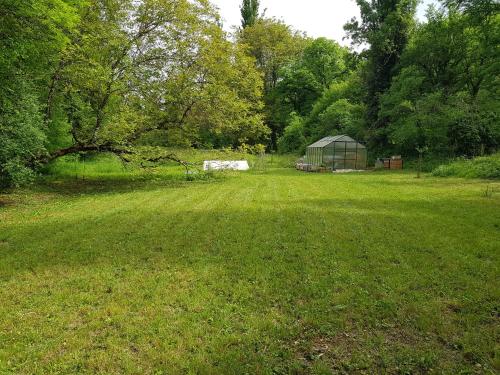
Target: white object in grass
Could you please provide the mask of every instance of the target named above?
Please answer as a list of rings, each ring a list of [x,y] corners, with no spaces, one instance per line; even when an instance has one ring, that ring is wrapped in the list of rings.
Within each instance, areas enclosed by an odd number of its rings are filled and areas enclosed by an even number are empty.
[[[204,161],[204,169],[205,171],[214,170],[230,170],[243,171],[247,171],[250,169],[247,161],[243,160],[244,161]]]
[[[360,170],[346,169],[336,169],[338,170],[334,170],[333,173],[353,173],[364,172],[364,170]]]

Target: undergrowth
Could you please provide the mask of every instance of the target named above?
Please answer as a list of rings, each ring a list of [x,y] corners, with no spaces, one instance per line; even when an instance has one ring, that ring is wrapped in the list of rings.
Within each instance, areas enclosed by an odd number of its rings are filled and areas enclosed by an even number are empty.
[[[446,165],[442,165],[436,168],[432,173],[434,176],[443,177],[481,178],[486,179],[500,179],[500,153],[497,154],[483,157],[479,157],[472,159],[463,159],[465,158],[458,159],[451,163]]]

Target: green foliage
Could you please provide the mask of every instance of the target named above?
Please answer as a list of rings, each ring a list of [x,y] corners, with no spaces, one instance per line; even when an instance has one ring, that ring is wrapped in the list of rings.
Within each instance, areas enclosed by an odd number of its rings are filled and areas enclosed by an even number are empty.
[[[269,128],[264,124],[261,113],[263,107],[262,96],[262,80],[254,65],[254,60],[247,56],[241,46],[235,45],[225,40],[221,30],[215,28],[211,40],[201,46],[197,63],[205,81],[198,90],[194,89],[189,92],[191,106],[184,122],[187,131],[193,134],[193,144],[204,146],[208,141],[215,147],[236,147],[243,143],[266,143],[270,132]],[[178,95],[175,91],[169,95]]]
[[[498,102],[500,83],[500,58],[497,46],[500,40],[500,17],[492,10],[496,7],[490,2],[448,2],[446,11],[429,7],[426,23],[417,24],[414,19],[416,2],[412,0],[370,2],[365,0],[359,0],[361,20],[353,20],[344,27],[355,44],[368,44],[370,48],[359,55],[346,53],[321,38],[308,45],[301,56],[283,70],[283,77],[274,93],[273,112],[280,123],[290,124],[290,113],[297,112],[303,119],[303,132],[308,142],[330,135],[346,133],[367,143],[372,153],[382,155],[401,154],[408,158],[416,156],[416,146],[427,146],[434,157],[445,158],[464,155],[469,157],[495,152],[500,144],[500,116]]]
[[[500,179],[500,153],[485,157],[479,157],[472,159],[459,159],[448,164],[442,165],[436,168],[432,173],[434,176],[445,177],[481,178],[486,179]]]
[[[500,142],[499,113],[497,102],[498,88],[498,56],[492,43],[500,37],[499,18],[489,20],[489,37],[485,36],[480,27],[471,25],[467,17],[459,13],[444,14],[430,9],[428,16],[428,21],[417,29],[402,57],[402,71],[394,78],[390,89],[382,96],[379,116],[388,119],[390,125],[380,134],[389,140],[393,152],[411,155],[415,145],[427,144],[433,153],[445,155],[465,155],[472,156],[494,151]]]
[[[288,109],[288,113],[295,112],[302,116],[308,115],[316,101],[327,88],[335,81],[339,81],[345,78],[348,70],[347,65],[347,61],[349,53],[347,49],[339,46],[336,42],[323,38],[317,38],[307,45],[303,52],[302,57],[298,57],[293,64],[285,67],[280,73],[282,77],[274,92],[275,100],[279,102],[279,105]]]
[[[367,106],[367,122],[369,127],[383,127],[387,124],[384,119],[379,117],[380,97],[390,86],[392,78],[396,73],[399,61],[412,31],[417,4],[417,0],[384,0],[378,1],[356,0],[361,12],[361,21],[354,19],[344,27],[353,42],[359,45],[366,43],[371,46],[365,53],[367,62],[364,66],[364,78],[366,89],[365,101]],[[384,140],[376,136],[373,142],[383,144]]]
[[[241,46],[229,41],[217,22],[217,14],[208,2],[183,0],[175,1],[91,0],[80,2],[57,0],[28,0],[24,2],[1,0],[0,32],[4,37],[0,42],[0,83],[2,141],[10,145],[0,164],[4,181],[14,183],[14,169],[19,177],[37,164],[50,160],[51,156],[91,149],[109,150],[146,141],[150,133],[165,136],[160,144],[229,146],[236,147],[243,143],[266,143],[269,132],[262,119],[262,81],[252,58],[248,57]],[[19,131],[10,131],[13,122],[23,120],[23,125]],[[21,146],[23,135],[32,145],[31,152]],[[29,107],[22,119],[17,119],[15,111]],[[43,139],[43,151],[35,138]],[[19,147],[16,155],[11,152]]]
[[[351,134],[359,124],[354,119],[361,108],[346,99],[335,106],[333,102],[328,102],[329,110],[328,114],[323,113],[326,100],[324,96],[329,96],[330,86],[342,85],[345,80],[349,80],[349,63],[350,55],[347,49],[340,47],[336,42],[323,38],[317,38],[307,45],[302,55],[296,59],[294,63],[283,68],[281,72],[282,78],[271,94],[272,101],[268,107],[272,109],[275,123],[287,125],[278,146],[279,152],[292,152],[303,151],[306,141],[305,136],[315,138],[322,134],[328,135],[334,129],[348,129]],[[295,142],[290,138],[295,135],[299,137]],[[303,120],[298,120],[294,114],[303,117]],[[353,101],[359,102],[359,99],[350,96]],[[301,122],[300,131],[296,121]],[[349,117],[348,123],[346,118]]]
[[[279,20],[259,17],[259,2],[251,0],[242,2],[243,28],[237,31],[234,42],[221,28],[216,10],[208,1],[108,0],[0,0],[0,143],[0,177],[4,185],[19,185],[32,179],[40,165],[67,153],[87,151],[114,151],[135,146],[154,146],[249,149],[262,145],[285,152],[298,152],[307,143],[328,135],[345,133],[368,144],[373,154],[400,153],[413,158],[417,145],[429,147],[430,154],[445,157],[482,155],[494,152],[500,145],[500,116],[498,103],[500,80],[500,18],[497,4],[490,0],[446,0],[442,9],[429,8],[426,23],[419,24],[414,20],[416,0],[357,1],[361,11],[361,19],[352,21],[344,27],[354,42],[369,47],[359,55],[326,38],[310,39]]]
[[[305,47],[307,42],[303,35],[293,29],[281,21],[274,19],[264,18],[259,20],[252,26],[246,28],[239,33],[238,37],[241,44],[245,45],[249,54],[255,58],[257,67],[264,77],[264,81],[265,93],[268,93],[271,89],[275,88],[280,78],[280,70],[287,65],[294,61],[297,56],[301,54]]]
[[[0,98],[0,185],[11,185],[18,186],[32,181],[34,174],[32,169],[37,158],[45,153],[45,144],[46,138],[43,130],[43,120],[37,96],[33,94],[34,88],[27,81],[20,79],[16,85],[10,82],[11,86],[16,88],[16,97],[11,100],[8,98]]]
[[[259,0],[243,0],[242,4],[240,8],[242,19],[242,27],[245,28],[249,26],[253,26],[259,17]]]
[[[427,152],[422,155],[422,160],[421,171],[426,173],[430,173],[440,166],[445,164],[449,164],[452,159],[448,157],[438,154],[432,154]],[[419,168],[419,156],[412,156],[404,159],[404,170],[417,171]]]
[[[241,154],[258,155],[264,155],[266,150],[266,146],[262,144],[257,144],[252,146],[244,143],[238,147],[238,152],[243,153]]]
[[[317,38],[310,43],[304,50],[303,55],[301,60],[302,66],[312,73],[318,83],[324,89],[328,88],[334,81],[337,81],[345,77],[348,72],[347,63],[349,52],[347,48],[341,46],[335,41],[324,38]]]
[[[279,138],[278,143],[278,151],[281,153],[304,153],[306,145],[306,141],[304,125],[304,121],[301,117],[296,114],[292,114],[291,120],[289,124],[285,129],[284,134]]]
[[[303,92],[310,90],[316,90],[310,76],[306,73],[302,72],[295,73],[285,68],[293,64],[297,57],[301,55],[308,42],[304,35],[294,30],[289,26],[276,19],[261,18],[254,25],[245,28],[238,35],[238,41],[255,60],[256,66],[263,78],[264,84],[264,101],[265,105],[264,112],[266,125],[271,128],[271,146],[275,147],[277,139],[281,134],[286,123],[290,112],[288,104],[283,105],[280,94],[276,92],[278,84],[286,75],[293,75],[299,78],[299,85],[304,84]],[[298,98],[296,102],[302,100],[309,100],[307,92],[302,98]],[[294,88],[284,87],[285,91]]]
[[[272,98],[276,105],[282,113],[277,113],[281,118],[286,120],[290,113],[295,112],[302,116],[307,115],[322,92],[323,88],[312,72],[302,65],[300,60],[297,64],[284,68],[281,72],[282,78],[277,87],[272,94]]]
[[[28,0],[24,1],[8,0],[0,0],[0,137],[0,185],[20,185],[30,182],[34,175],[34,169],[37,165],[37,159],[46,153],[46,124],[44,114],[48,83],[53,66],[57,64],[57,56],[69,41],[68,36],[78,22],[77,10],[72,1],[54,0]]]
[[[312,110],[305,120],[306,135],[309,137],[310,141],[315,141],[326,136],[341,134],[347,134],[359,140],[364,140],[364,128],[365,108],[361,100],[362,85],[358,74],[352,74],[343,81],[334,83],[325,91],[320,99],[315,104]]]

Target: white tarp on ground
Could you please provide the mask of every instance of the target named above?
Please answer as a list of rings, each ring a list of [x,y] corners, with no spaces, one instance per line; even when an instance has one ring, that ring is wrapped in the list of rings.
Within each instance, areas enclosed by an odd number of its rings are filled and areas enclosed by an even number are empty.
[[[204,169],[205,171],[212,170],[227,170],[246,171],[250,169],[247,161],[243,160],[244,161],[204,161]]]
[[[360,170],[346,169],[337,169],[339,170],[334,170],[333,173],[351,173],[364,172],[364,170]]]

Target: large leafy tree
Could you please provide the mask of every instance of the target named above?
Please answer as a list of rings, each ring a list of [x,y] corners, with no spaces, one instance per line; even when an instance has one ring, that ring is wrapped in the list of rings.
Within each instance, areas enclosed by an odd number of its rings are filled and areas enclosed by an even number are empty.
[[[238,38],[238,42],[243,45],[249,55],[255,59],[256,66],[262,75],[264,83],[265,119],[266,123],[272,130],[271,139],[272,146],[275,147],[278,136],[281,134],[285,124],[278,119],[276,115],[280,109],[276,107],[276,95],[275,91],[279,82],[283,77],[283,69],[293,63],[302,53],[309,41],[304,35],[294,30],[289,26],[278,20],[266,18],[260,19],[252,26],[248,26],[239,33]]]
[[[367,61],[365,68],[365,75],[367,114],[367,120],[368,126],[374,129],[383,128],[387,125],[387,119],[379,116],[380,98],[389,88],[393,76],[397,74],[399,62],[412,30],[414,22],[417,0],[356,0],[361,12],[361,20],[354,19],[349,23],[345,25],[345,29],[354,42],[359,45],[368,44],[368,49],[365,53]],[[384,133],[374,131],[373,137],[375,145],[385,145]]]
[[[261,140],[267,132],[259,115],[261,90],[260,81],[252,62],[229,42],[216,22],[216,15],[207,2],[175,1],[109,1],[105,3],[96,2],[86,15],[82,27],[82,35],[69,50],[62,74],[67,83],[62,86],[62,105],[66,112],[72,138],[68,147],[53,152],[53,158],[80,150],[104,150],[117,152],[139,140],[149,132],[179,130],[184,132],[185,141],[198,141],[201,133],[211,136],[225,131],[225,142],[234,143]],[[101,45],[97,51],[94,45]],[[107,13],[111,17],[101,17]]]
[[[289,113],[294,112],[301,116],[305,116],[309,113],[317,99],[322,95],[323,91],[329,87],[333,82],[343,80],[347,75],[349,70],[347,63],[349,52],[347,48],[344,48],[334,41],[323,38],[318,38],[311,42],[304,50],[302,56],[299,56],[294,63],[284,68],[281,73],[281,78],[276,90],[276,98],[278,102],[277,106]]]
[[[217,147],[236,146],[242,143],[266,142],[269,130],[263,123],[261,114],[262,106],[262,81],[252,58],[248,56],[241,47],[226,40],[221,29],[215,25],[211,25],[204,33],[196,49],[188,49],[181,54],[184,64],[170,70],[169,79],[157,81],[153,86],[149,85],[144,90],[149,99],[150,123],[156,134],[159,131],[169,137],[182,132],[184,142],[201,146],[213,146]]]
[[[69,37],[79,21],[77,3],[69,0],[28,0],[24,1],[8,0],[0,0],[0,184],[19,184],[31,178],[35,160],[45,154],[47,142],[45,123],[45,113],[48,94],[47,88],[59,54],[69,42]]]
[[[0,26],[2,48],[0,58],[5,68],[0,73],[3,85],[0,89],[0,171],[2,180],[9,184],[24,181],[36,165],[74,152],[109,151],[123,155],[131,153],[131,147],[145,141],[145,136],[158,131],[164,137],[172,138],[172,131],[177,130],[186,144],[237,145],[244,142],[265,142],[268,130],[264,125],[260,114],[261,108],[262,82],[253,60],[244,53],[241,46],[229,42],[217,22],[218,17],[209,2],[185,0],[88,0],[84,1],[60,0],[30,0],[23,2],[1,0],[4,6],[0,12],[3,21]]]
[[[81,150],[106,150],[119,153],[153,133],[162,135],[163,144],[178,142],[181,137],[184,144],[196,144],[237,145],[243,142],[253,142],[265,140],[268,131],[259,114],[262,93],[261,80],[251,60],[242,53],[241,49],[228,41],[216,21],[216,14],[207,2],[145,0],[141,2],[116,1],[98,2],[84,20],[81,33],[85,38],[79,39],[69,50],[62,74],[68,82],[62,86],[62,105],[67,116],[72,140],[68,146],[53,153],[54,157]],[[103,13],[113,17],[101,17]],[[98,51],[95,45],[103,46]]]

